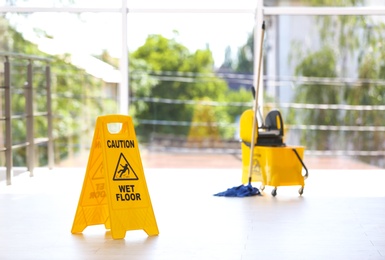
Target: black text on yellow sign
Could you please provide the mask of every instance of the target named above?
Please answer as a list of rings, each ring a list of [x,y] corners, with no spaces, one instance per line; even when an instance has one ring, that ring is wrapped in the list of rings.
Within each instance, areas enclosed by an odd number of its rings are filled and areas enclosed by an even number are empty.
[[[141,161],[134,128],[131,117],[120,115],[110,115],[106,116],[101,116],[97,118],[96,126],[85,177],[71,233],[77,233],[82,232],[88,225],[104,224],[106,228],[111,229],[111,234],[114,239],[121,239],[125,237],[126,231],[142,229],[149,235],[158,235],[159,233],[149,194]],[[109,123],[117,123],[121,124],[121,129],[116,133],[111,133],[108,129]]]
[[[135,144],[134,140],[107,140],[107,147],[110,148],[115,148],[119,149],[124,148],[135,148]]]
[[[141,200],[140,193],[136,192],[135,191],[135,185],[119,185],[119,187],[120,193],[116,194],[116,201],[139,201]]]

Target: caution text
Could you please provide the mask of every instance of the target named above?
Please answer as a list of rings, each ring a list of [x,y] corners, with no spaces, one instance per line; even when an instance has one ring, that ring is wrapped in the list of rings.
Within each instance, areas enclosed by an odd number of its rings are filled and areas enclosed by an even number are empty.
[[[110,148],[135,148],[135,145],[134,140],[107,140],[107,147]]]

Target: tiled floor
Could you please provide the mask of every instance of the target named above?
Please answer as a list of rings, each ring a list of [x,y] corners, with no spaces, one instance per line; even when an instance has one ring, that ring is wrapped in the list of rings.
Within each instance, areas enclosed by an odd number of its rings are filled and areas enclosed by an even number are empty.
[[[213,168],[189,169],[145,168],[146,179],[160,234],[149,238],[143,230],[127,231],[125,239],[119,240],[112,239],[110,232],[100,225],[87,227],[82,234],[71,234],[71,229],[84,177],[84,168],[58,168],[51,171],[44,169],[37,169],[32,179],[26,173],[14,178],[12,185],[6,186],[4,181],[0,182],[0,260],[11,259],[120,259],[218,259],[223,260],[254,259],[385,259],[385,170],[310,170],[303,196],[299,196],[297,186],[279,187],[277,197],[271,197],[271,187],[267,186],[263,196],[243,198],[214,197],[213,194],[241,184],[240,169],[217,169]]]

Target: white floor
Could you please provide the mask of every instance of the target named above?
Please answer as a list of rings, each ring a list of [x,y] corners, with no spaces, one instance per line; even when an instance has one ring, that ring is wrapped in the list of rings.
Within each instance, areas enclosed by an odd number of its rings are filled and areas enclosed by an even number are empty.
[[[44,169],[37,169],[32,179],[25,173],[13,179],[13,185],[7,186],[4,181],[0,182],[0,259],[120,259],[221,259],[312,259],[385,259],[385,170],[326,170],[310,170],[303,196],[299,196],[297,186],[279,187],[277,197],[272,197],[270,193],[272,187],[267,186],[263,196],[243,198],[214,197],[213,194],[241,184],[241,174],[239,170],[209,169],[145,169],[148,187],[160,234],[149,238],[143,230],[127,231],[125,239],[119,240],[112,239],[110,232],[100,225],[87,227],[82,234],[72,235],[71,229],[84,177],[84,168],[58,168],[51,171]],[[257,188],[260,183],[254,183]]]

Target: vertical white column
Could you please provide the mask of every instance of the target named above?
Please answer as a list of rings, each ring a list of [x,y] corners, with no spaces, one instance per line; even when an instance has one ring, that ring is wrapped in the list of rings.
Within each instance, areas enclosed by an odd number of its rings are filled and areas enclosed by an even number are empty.
[[[129,75],[128,68],[129,70],[128,61],[128,57],[127,24],[127,0],[122,0],[121,17],[122,15],[122,48],[120,61],[121,81],[119,87],[118,96],[119,100],[119,113],[124,115],[128,115],[129,99],[129,81],[128,79]]]

